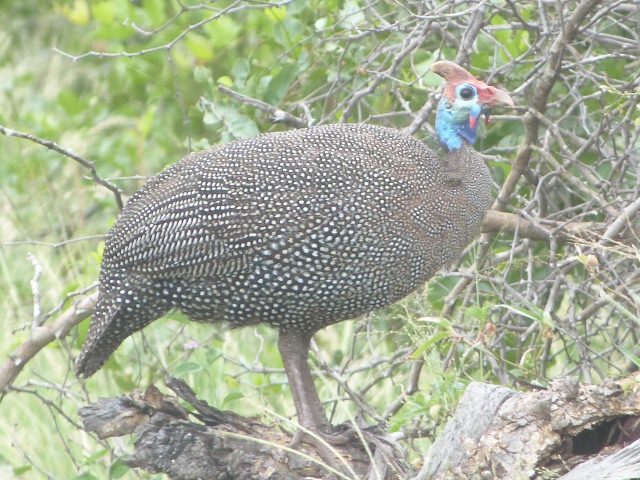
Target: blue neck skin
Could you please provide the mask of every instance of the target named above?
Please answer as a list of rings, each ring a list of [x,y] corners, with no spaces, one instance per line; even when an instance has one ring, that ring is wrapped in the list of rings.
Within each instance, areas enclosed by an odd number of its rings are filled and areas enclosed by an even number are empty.
[[[450,152],[460,149],[463,145],[463,141],[471,145],[475,142],[476,136],[477,122],[473,129],[470,125],[470,117],[474,117],[477,120],[483,110],[482,106],[475,103],[468,105],[458,105],[452,102],[443,96],[438,104],[436,120],[436,132],[439,139],[444,148]]]

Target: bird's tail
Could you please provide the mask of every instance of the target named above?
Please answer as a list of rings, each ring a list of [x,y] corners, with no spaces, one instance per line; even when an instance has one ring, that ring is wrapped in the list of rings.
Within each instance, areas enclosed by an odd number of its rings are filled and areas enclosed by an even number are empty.
[[[144,298],[143,294],[130,288],[117,288],[114,292],[101,290],[95,312],[91,321],[89,330],[76,364],[76,374],[81,377],[88,378],[101,368],[111,355],[126,338],[166,313],[170,308],[166,302],[158,303],[152,306],[139,304],[138,299]],[[115,295],[116,291],[120,295]]]

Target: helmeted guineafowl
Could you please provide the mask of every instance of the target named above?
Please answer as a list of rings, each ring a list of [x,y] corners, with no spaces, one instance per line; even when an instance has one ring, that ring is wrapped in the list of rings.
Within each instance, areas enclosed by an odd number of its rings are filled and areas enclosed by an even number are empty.
[[[417,288],[444,266],[451,264],[478,233],[491,199],[489,169],[469,145],[474,143],[478,118],[495,106],[513,104],[508,94],[479,81],[462,68],[448,61],[439,61],[431,69],[447,81],[437,112],[436,131],[444,152],[440,158],[419,141],[391,129],[365,124],[337,124],[263,135],[188,155],[149,181],[132,196],[110,232],[101,266],[98,304],[77,364],[77,374],[87,378],[99,369],[124,339],[175,308],[197,321],[212,322],[224,321],[236,327],[263,322],[279,329],[279,346],[301,425],[315,431],[328,431],[329,425],[310,374],[307,358],[311,336],[322,327],[392,304]]]

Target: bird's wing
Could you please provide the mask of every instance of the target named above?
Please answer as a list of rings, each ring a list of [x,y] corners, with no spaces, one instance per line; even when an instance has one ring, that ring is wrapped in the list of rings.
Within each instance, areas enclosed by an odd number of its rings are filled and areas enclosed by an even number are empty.
[[[243,269],[250,261],[249,253],[255,246],[256,240],[250,230],[243,230],[232,218],[242,215],[244,223],[251,223],[251,217],[259,214],[247,210],[246,202],[233,198],[237,193],[221,178],[217,186],[211,181],[204,184],[198,171],[188,158],[170,167],[150,181],[131,198],[110,234],[104,257],[109,261],[105,268],[114,267],[132,273],[137,273],[163,277],[170,274],[174,278],[184,274],[190,277],[225,275]]]

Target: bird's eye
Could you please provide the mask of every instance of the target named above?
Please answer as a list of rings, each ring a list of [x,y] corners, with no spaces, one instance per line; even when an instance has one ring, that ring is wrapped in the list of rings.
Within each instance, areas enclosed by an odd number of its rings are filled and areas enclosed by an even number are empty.
[[[465,87],[461,89],[459,93],[461,98],[465,100],[469,100],[474,97],[475,93],[474,89],[470,87]]]

